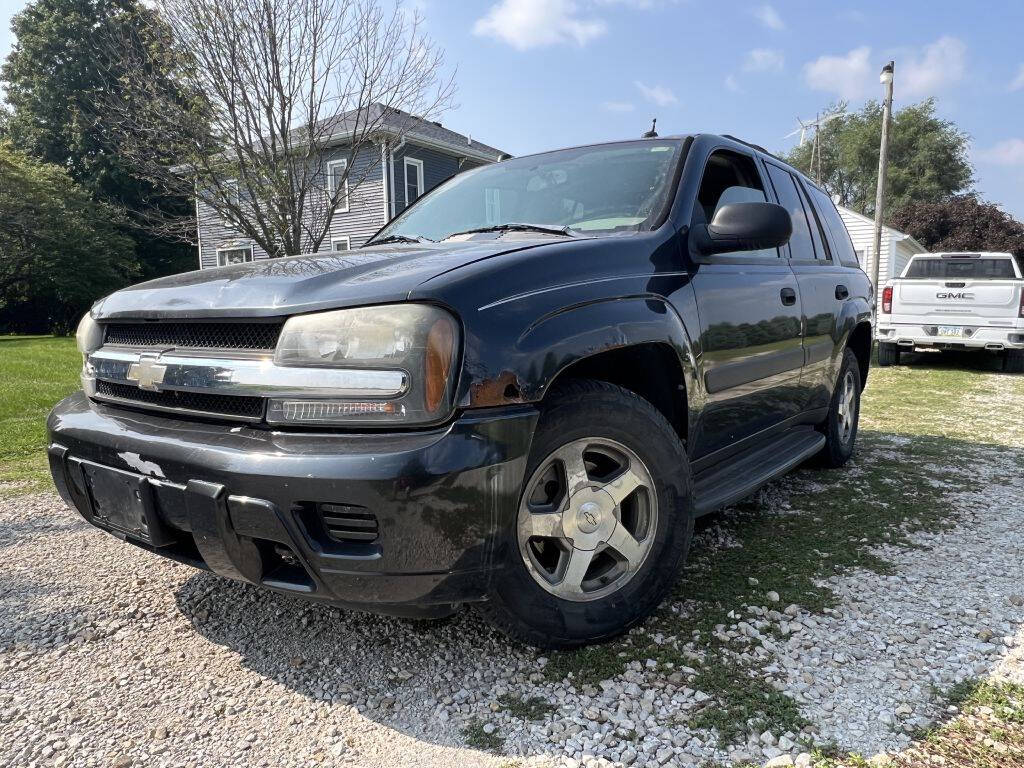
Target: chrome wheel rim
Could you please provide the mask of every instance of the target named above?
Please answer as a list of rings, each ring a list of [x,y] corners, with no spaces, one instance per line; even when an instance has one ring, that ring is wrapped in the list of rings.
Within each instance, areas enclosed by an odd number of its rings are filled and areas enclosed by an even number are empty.
[[[848,370],[843,378],[837,409],[838,428],[840,441],[844,444],[849,442],[852,436],[856,417],[856,382],[852,371]]]
[[[601,599],[623,588],[640,569],[651,551],[657,531],[657,499],[651,474],[635,452],[615,441],[604,438],[586,438],[568,443],[553,452],[542,461],[525,486],[518,513],[517,532],[520,552],[527,570],[540,587],[559,598],[579,602]]]

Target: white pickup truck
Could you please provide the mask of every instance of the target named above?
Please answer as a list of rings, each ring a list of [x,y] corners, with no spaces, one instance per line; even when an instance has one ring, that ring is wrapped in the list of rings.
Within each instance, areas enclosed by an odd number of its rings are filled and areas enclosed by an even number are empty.
[[[1024,372],[1024,265],[1008,252],[920,254],[913,256],[901,276],[886,283],[882,290],[882,304],[876,327],[879,366],[899,364],[901,350],[928,349],[951,350],[987,350],[1003,355],[1005,371]]]

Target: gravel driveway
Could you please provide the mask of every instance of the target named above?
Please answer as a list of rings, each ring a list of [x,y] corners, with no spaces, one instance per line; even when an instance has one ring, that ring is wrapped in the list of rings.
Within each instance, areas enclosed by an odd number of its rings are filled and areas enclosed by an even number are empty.
[[[797,704],[805,725],[787,731],[751,729],[729,745],[690,720],[716,701],[719,691],[699,688],[698,668],[709,652],[702,637],[665,637],[658,620],[634,632],[626,645],[606,646],[583,658],[621,663],[621,669],[586,680],[578,662],[573,677],[550,674],[556,663],[532,649],[513,646],[467,611],[442,623],[418,623],[350,613],[250,588],[152,556],[94,530],[50,494],[0,499],[0,765],[357,766],[690,765],[802,757],[801,739],[869,753],[905,747],[913,730],[934,721],[945,708],[937,692],[960,680],[997,674],[1024,683],[1024,494],[1021,490],[1024,446],[1016,439],[969,446],[970,484],[958,482],[966,458],[951,456],[953,442],[941,443],[923,467],[934,503],[944,505],[946,525],[910,532],[899,544],[870,547],[886,568],[824,571],[816,583],[837,596],[823,611],[783,602],[763,577],[743,583],[762,599],[737,599],[728,622],[715,626],[716,643]],[[744,509],[717,516],[703,526],[694,547],[698,562],[713,561],[738,546],[734,533],[750,510],[812,525],[824,513],[810,500],[833,491],[837,476],[804,470],[766,489]],[[875,507],[886,507],[907,492],[900,469],[909,439],[865,431],[864,446],[842,481],[873,488]],[[1020,400],[1008,396],[1008,378],[993,376],[969,396],[989,408],[1016,406],[1019,421]],[[628,655],[639,641],[672,650],[688,664]],[[666,616],[688,611],[685,599],[663,607]],[[826,563],[835,553],[817,552]]]

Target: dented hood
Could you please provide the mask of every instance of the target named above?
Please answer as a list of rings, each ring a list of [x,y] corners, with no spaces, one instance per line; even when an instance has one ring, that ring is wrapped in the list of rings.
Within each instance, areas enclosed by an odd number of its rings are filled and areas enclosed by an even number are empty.
[[[487,239],[478,241],[376,246],[350,251],[295,256],[169,276],[123,289],[98,302],[92,309],[96,319],[138,318],[142,319],[276,316],[316,310],[406,300],[411,291],[426,280],[480,260],[544,244],[550,240],[518,241]]]

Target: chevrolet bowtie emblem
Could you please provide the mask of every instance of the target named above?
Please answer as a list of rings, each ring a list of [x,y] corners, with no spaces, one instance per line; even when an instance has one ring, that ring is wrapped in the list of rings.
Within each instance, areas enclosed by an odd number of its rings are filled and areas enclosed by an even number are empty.
[[[159,355],[148,354],[140,356],[139,361],[130,365],[127,375],[128,380],[137,383],[140,389],[151,391],[159,391],[165,375],[167,366],[159,363]]]

